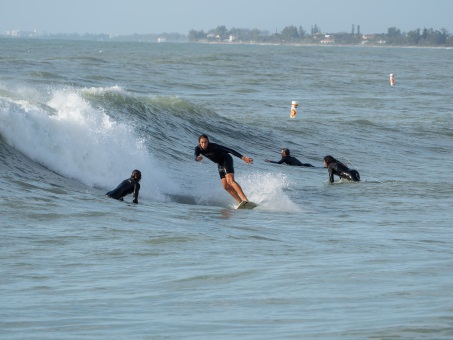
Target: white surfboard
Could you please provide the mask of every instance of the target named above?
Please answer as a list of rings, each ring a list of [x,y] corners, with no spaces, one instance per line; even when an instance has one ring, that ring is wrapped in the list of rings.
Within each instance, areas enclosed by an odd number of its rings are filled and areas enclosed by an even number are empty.
[[[243,201],[235,208],[238,209],[253,209],[258,206],[257,205],[256,203],[249,201]]]

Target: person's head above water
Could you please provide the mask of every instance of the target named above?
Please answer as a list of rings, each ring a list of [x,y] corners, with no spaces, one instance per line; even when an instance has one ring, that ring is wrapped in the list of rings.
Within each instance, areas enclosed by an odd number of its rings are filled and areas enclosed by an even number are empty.
[[[333,157],[329,155],[328,155],[324,157],[324,163],[327,168],[330,164],[338,162],[338,160],[337,160]]]
[[[209,139],[207,135],[203,134],[198,138],[199,146],[204,150],[208,147],[209,141]]]
[[[290,156],[290,150],[287,148],[283,148],[281,152],[283,156]]]
[[[133,173],[132,171],[131,177],[138,181],[142,180],[141,179],[141,172],[138,170],[133,170]]]

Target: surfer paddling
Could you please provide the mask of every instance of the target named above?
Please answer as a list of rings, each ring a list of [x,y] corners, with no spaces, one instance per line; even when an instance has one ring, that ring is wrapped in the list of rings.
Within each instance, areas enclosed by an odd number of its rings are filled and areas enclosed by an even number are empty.
[[[209,142],[208,135],[202,134],[198,140],[198,144],[195,148],[194,156],[196,161],[201,161],[204,156],[218,165],[218,169],[222,184],[225,190],[239,203],[247,204],[248,200],[241,187],[234,179],[234,174],[233,159],[230,154],[231,154],[241,159],[248,164],[253,163],[253,159],[245,156],[234,150],[218,144]]]
[[[133,194],[133,203],[138,204],[138,198],[140,187],[139,181],[141,180],[141,172],[138,170],[133,170],[130,178],[125,180],[118,185],[115,189],[106,193],[105,195],[112,198],[123,201],[124,197],[129,194]]]
[[[283,163],[292,166],[294,166],[315,167],[311,164],[307,163],[302,163],[301,161],[294,157],[290,155],[290,150],[286,148],[281,150],[281,155],[282,157],[280,161],[274,161],[266,159],[265,158],[265,162],[268,162],[277,164],[281,164]]]
[[[329,176],[329,180],[332,184],[334,181],[334,175],[340,176],[338,177],[343,178],[348,180],[357,182],[360,181],[360,175],[358,171],[349,168],[344,164],[333,157],[329,155],[324,157],[324,165],[328,170]]]

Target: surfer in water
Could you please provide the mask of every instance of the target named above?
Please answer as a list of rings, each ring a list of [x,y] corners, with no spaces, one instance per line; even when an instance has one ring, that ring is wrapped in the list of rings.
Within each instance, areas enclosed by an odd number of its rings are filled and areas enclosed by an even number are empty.
[[[248,200],[241,187],[234,179],[234,174],[233,159],[230,154],[234,155],[249,164],[253,163],[253,159],[245,156],[232,149],[218,144],[209,142],[208,135],[202,134],[198,140],[198,144],[195,148],[194,155],[196,161],[201,161],[204,156],[218,165],[218,169],[222,184],[225,190],[239,203],[248,202]]]
[[[356,181],[354,182],[360,181],[360,176],[359,172],[353,169],[349,169],[346,165],[329,155],[324,157],[324,165],[328,170],[330,183],[334,183],[334,175],[340,176],[340,180],[342,177],[351,181]]]
[[[124,197],[129,194],[133,194],[133,203],[138,204],[138,197],[140,188],[141,172],[138,170],[133,170],[130,178],[125,180],[118,185],[115,189],[106,193],[105,195],[112,198],[123,201]]]
[[[266,159],[265,162],[268,162],[277,164],[281,164],[283,163],[292,166],[294,166],[314,167],[312,164],[300,162],[296,157],[290,156],[290,150],[286,148],[281,150],[281,155],[282,157],[280,161],[273,161]]]

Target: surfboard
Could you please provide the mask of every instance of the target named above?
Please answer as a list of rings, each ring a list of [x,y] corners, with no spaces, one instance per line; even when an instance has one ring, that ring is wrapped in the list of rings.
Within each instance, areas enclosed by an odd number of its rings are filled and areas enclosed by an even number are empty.
[[[238,209],[253,209],[258,206],[257,205],[256,203],[249,201],[243,201],[235,208]]]

